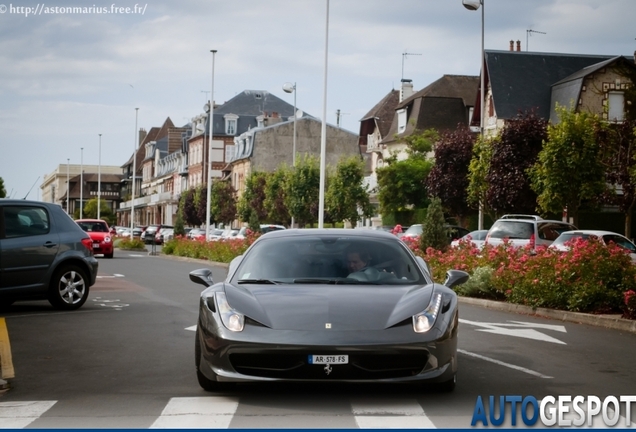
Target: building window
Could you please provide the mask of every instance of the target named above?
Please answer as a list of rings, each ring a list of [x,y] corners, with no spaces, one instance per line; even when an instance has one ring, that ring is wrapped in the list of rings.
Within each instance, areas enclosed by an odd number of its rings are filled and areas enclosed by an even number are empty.
[[[227,114],[224,116],[225,122],[225,131],[226,135],[232,135],[232,136],[237,134],[237,126],[238,116],[234,114]]]
[[[608,120],[611,121],[622,122],[624,119],[624,92],[608,92]]]
[[[404,132],[406,128],[407,118],[407,110],[405,109],[401,109],[397,111],[398,117],[398,134]]]

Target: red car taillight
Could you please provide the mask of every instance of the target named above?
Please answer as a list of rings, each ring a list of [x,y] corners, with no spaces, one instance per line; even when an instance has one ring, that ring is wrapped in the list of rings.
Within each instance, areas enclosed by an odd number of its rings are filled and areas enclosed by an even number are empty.
[[[93,242],[91,238],[83,238],[81,241],[84,246],[91,252],[91,255],[93,252]]]
[[[535,249],[536,242],[535,235],[533,234],[530,236],[529,243],[531,249]]]

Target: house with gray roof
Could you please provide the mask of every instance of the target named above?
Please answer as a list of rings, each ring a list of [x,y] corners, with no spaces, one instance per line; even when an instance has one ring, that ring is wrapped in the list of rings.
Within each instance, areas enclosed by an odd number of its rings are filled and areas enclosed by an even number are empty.
[[[486,135],[494,135],[504,127],[506,121],[515,117],[521,112],[534,110],[539,116],[554,122],[558,121],[555,109],[557,103],[568,108],[572,107],[578,111],[585,111],[596,114],[610,121],[621,120],[625,111],[624,102],[624,90],[634,85],[625,73],[625,68],[634,69],[634,57],[627,56],[592,55],[486,50],[484,59],[485,69],[484,127]],[[476,106],[471,119],[471,125],[479,126],[482,106],[481,102],[482,98],[478,95]]]

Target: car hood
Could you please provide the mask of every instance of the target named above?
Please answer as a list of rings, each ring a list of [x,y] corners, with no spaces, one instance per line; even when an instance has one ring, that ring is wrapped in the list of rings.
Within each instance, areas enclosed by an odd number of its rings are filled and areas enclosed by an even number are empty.
[[[110,237],[111,235],[110,233],[102,232],[89,232],[87,233],[92,240],[100,241],[104,240],[105,237],[108,236]]]
[[[248,284],[237,286],[225,283],[224,286],[228,303],[235,310],[268,327],[279,330],[324,330],[327,323],[331,324],[331,328],[341,330],[376,330],[388,328],[424,310],[429,304],[434,285],[421,286],[417,285],[402,286],[301,284],[293,285],[256,285]]]

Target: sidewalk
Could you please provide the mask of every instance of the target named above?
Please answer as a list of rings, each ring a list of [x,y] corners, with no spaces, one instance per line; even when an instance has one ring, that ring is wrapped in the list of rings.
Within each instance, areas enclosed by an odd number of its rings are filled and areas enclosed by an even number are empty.
[[[636,320],[622,319],[620,314],[612,315],[597,315],[584,313],[564,311],[542,308],[534,308],[527,306],[497,301],[464,297],[459,297],[459,302],[462,303],[480,306],[485,308],[528,315],[533,315],[563,321],[589,325],[628,332],[636,334]]]

